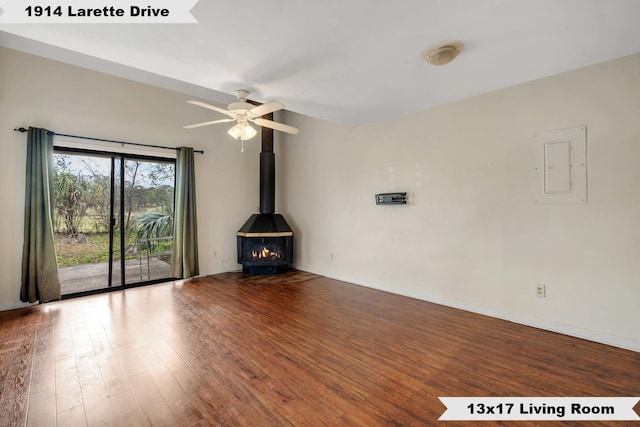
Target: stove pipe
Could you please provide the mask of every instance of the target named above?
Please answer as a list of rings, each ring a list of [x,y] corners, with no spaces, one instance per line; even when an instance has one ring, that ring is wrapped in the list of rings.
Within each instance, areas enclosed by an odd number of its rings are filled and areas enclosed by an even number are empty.
[[[262,144],[262,150],[260,154],[260,205],[259,210],[261,214],[271,214],[275,213],[275,154],[273,150],[273,130],[262,126],[261,132]],[[269,120],[273,120],[273,112],[264,117]]]

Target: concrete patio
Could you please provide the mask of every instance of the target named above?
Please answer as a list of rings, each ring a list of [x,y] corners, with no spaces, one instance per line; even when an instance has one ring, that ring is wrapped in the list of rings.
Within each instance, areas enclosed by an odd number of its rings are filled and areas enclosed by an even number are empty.
[[[106,288],[108,287],[108,261],[103,263],[87,264],[78,266],[58,268],[59,277],[62,287],[62,295],[70,294]],[[160,259],[155,257],[150,257],[147,265],[147,259],[140,260],[136,259],[125,261],[125,284],[132,284],[154,280],[169,278],[170,274],[170,265]],[[121,286],[120,273],[120,262],[114,263],[112,287]]]

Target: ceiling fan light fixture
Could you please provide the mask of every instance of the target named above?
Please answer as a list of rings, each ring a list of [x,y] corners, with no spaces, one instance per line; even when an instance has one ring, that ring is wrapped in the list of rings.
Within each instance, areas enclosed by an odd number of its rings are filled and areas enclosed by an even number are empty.
[[[464,45],[461,41],[453,40],[451,41],[442,42],[424,49],[421,54],[423,60],[433,65],[446,65],[455,59],[464,48]]]
[[[251,126],[246,122],[239,122],[230,129],[227,133],[235,139],[239,139],[243,141],[253,138],[257,135],[257,131]]]
[[[235,126],[228,130],[228,134],[235,139],[243,142],[257,136],[257,131],[248,123],[254,123],[255,125],[294,135],[298,133],[299,129],[295,127],[263,118],[264,116],[283,109],[284,105],[277,101],[271,101],[257,105],[247,102],[248,91],[239,89],[236,93],[239,102],[234,102],[228,105],[227,109],[222,108],[199,101],[189,100],[187,103],[218,112],[229,117],[229,118],[198,123],[192,125],[182,126],[188,129],[228,122],[236,122]]]

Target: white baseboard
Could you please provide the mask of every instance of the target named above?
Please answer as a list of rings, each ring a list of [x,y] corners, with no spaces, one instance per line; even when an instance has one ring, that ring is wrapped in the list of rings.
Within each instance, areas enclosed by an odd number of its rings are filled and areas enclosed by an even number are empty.
[[[569,325],[537,319],[526,318],[514,315],[510,313],[497,312],[440,298],[433,298],[407,293],[401,293],[386,288],[373,286],[369,284],[360,282],[352,278],[322,273],[308,269],[303,266],[297,266],[294,268],[307,272],[324,276],[332,279],[408,297],[475,313],[549,331],[629,350],[637,352],[640,352],[640,341],[628,338],[612,335],[597,331],[589,330]]]
[[[0,311],[6,311],[11,310],[28,307],[31,306],[39,304],[37,303],[14,303],[12,304],[0,304]]]

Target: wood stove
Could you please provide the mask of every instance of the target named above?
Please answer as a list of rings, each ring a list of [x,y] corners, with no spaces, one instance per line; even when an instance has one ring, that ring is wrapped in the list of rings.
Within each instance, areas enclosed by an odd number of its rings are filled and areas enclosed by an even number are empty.
[[[243,272],[249,274],[275,274],[287,272],[289,264],[293,264],[293,251],[294,233],[282,215],[275,213],[275,155],[273,151],[273,130],[262,127],[262,151],[260,155],[260,213],[252,215],[237,232],[237,262],[243,266]],[[270,114],[265,117],[271,121],[274,115]]]
[[[293,262],[293,233],[282,216],[278,214],[254,214],[238,232],[237,240],[238,262],[243,265],[243,272],[250,274],[274,274],[287,272],[289,264]]]

